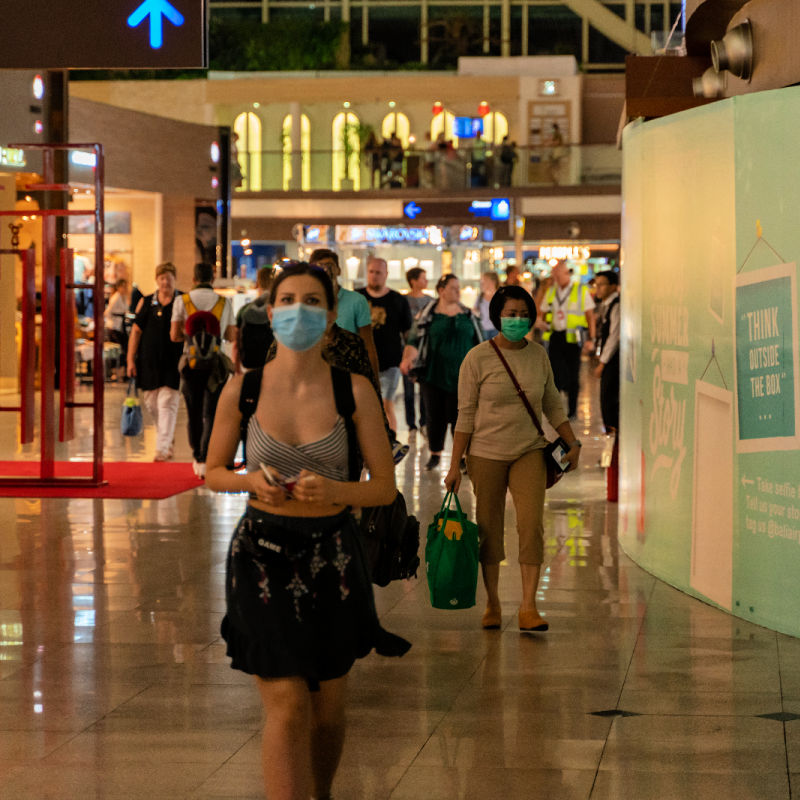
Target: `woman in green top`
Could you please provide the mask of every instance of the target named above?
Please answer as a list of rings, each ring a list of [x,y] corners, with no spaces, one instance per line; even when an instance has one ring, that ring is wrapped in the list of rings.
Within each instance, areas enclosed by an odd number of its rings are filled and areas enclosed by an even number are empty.
[[[436,285],[438,299],[430,302],[419,314],[411,331],[400,368],[406,376],[411,369],[420,383],[426,411],[429,450],[431,455],[424,469],[430,470],[438,466],[448,426],[453,430],[458,416],[458,377],[461,364],[468,351],[482,341],[482,332],[476,317],[460,301],[460,285],[456,275],[448,274],[441,277]]]

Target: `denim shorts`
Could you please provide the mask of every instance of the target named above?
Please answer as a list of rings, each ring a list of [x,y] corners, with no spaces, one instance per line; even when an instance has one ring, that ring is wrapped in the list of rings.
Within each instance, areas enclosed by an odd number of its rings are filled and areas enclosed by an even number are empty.
[[[380,372],[379,377],[381,389],[381,394],[383,399],[391,401],[396,394],[399,386],[401,374],[399,367],[391,367]]]

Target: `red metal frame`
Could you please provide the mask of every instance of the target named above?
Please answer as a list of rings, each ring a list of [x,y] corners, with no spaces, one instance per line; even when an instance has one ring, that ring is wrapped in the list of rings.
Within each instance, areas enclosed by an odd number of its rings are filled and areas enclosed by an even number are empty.
[[[42,217],[42,259],[40,373],[40,473],[38,477],[0,477],[0,486],[32,487],[99,486],[103,484],[103,467],[104,379],[102,322],[104,307],[103,265],[104,261],[104,153],[102,144],[11,144],[16,149],[41,150],[43,158],[43,182],[26,186],[30,191],[71,192],[72,185],[55,183],[55,151],[90,150],[95,154],[94,183],[95,207],[90,211],[59,209],[37,210],[36,215]],[[72,250],[61,249],[60,351],[56,354],[56,301],[58,244],[56,240],[55,217],[84,216],[93,215],[95,224],[95,276],[93,284],[75,284],[72,279]],[[93,410],[93,456],[91,477],[55,475],[55,365],[57,354],[60,368],[59,441],[72,438],[73,408],[90,406]],[[74,395],[74,303],[67,303],[75,288],[92,289],[95,326],[93,365],[93,397],[91,403],[75,403]],[[27,272],[23,268],[23,325],[21,371],[22,406],[18,409],[0,409],[21,411],[23,419],[21,441],[27,444],[33,437],[34,328],[26,326],[26,303],[30,304],[29,315],[32,324],[35,299],[35,277],[32,265]],[[19,216],[18,210],[0,210],[0,216]]]
[[[0,254],[18,255],[22,262],[21,342],[19,368],[20,406],[0,406],[0,412],[11,412],[20,413],[20,444],[27,444],[33,442],[34,430],[33,424],[35,407],[34,393],[35,383],[34,379],[35,359],[35,250],[32,245],[28,250],[8,249],[0,249]]]

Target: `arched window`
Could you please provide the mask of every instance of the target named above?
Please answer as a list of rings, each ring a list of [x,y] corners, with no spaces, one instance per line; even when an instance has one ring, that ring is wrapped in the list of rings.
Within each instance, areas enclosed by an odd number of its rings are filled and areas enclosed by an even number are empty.
[[[332,189],[337,190],[344,188],[360,189],[360,167],[361,157],[360,150],[359,127],[360,123],[357,115],[351,112],[341,112],[335,116],[332,125]]]
[[[484,126],[482,138],[489,144],[500,144],[504,137],[508,135],[508,124],[507,119],[503,113],[499,112],[490,112],[483,117],[483,122]]]
[[[384,117],[381,127],[381,133],[382,139],[386,140],[390,138],[392,133],[396,133],[404,148],[409,147],[410,125],[407,115],[401,112],[391,112]]]
[[[305,191],[309,190],[311,186],[310,169],[310,122],[307,114],[301,114],[300,119],[301,136],[300,149],[300,188]],[[288,190],[291,186],[293,165],[292,138],[292,114],[287,114],[283,121],[282,130],[282,181],[284,190]]]
[[[240,114],[235,118],[233,129],[238,136],[237,146],[239,163],[243,174],[241,186],[237,188],[242,191],[260,191],[262,187],[262,126],[260,118],[253,112],[248,111]]]
[[[454,134],[454,123],[455,115],[451,112],[447,110],[443,111],[433,116],[430,128],[432,141],[436,142],[440,134],[444,134],[445,140],[452,140],[454,146],[457,145],[458,139]]]

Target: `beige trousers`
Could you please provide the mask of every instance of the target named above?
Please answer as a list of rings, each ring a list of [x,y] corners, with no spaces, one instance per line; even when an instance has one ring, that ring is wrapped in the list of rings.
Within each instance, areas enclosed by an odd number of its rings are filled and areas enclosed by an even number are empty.
[[[519,564],[540,565],[543,560],[543,515],[545,494],[546,472],[543,449],[536,449],[513,461],[503,461],[488,459],[472,455],[467,455],[467,468],[476,496],[476,513],[479,535],[481,564],[489,565],[498,564],[505,559],[504,530],[504,519],[506,492],[510,491],[516,512],[519,541]]]

